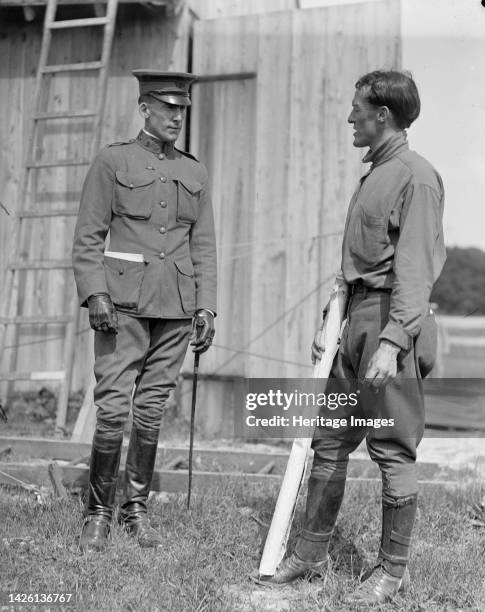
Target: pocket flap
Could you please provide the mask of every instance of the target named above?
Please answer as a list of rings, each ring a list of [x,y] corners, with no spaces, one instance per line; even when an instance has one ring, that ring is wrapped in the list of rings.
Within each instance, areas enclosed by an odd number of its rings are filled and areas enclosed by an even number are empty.
[[[104,261],[104,265],[109,268],[116,271],[121,275],[137,269],[143,270],[146,266],[146,262],[142,261],[136,261],[128,260],[121,258],[116,258],[109,256],[105,255],[103,259]]]
[[[178,181],[187,191],[193,195],[197,194],[202,188],[202,184],[198,182],[194,181],[190,181],[182,180],[178,179]]]
[[[131,189],[146,186],[154,182],[156,177],[151,173],[146,172],[134,174],[129,172],[117,170],[115,174],[118,182],[122,185]]]
[[[192,277],[194,275],[194,271],[192,262],[188,259],[182,259],[184,260],[179,260],[174,262],[177,269],[180,273],[186,276]]]

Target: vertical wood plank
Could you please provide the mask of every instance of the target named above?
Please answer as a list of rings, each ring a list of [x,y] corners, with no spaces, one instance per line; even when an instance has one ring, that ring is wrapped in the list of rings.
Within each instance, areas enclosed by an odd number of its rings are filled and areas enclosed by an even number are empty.
[[[218,250],[218,309],[216,346],[204,356],[201,371],[232,373],[243,371],[246,355],[236,353],[245,343],[249,322],[252,291],[249,279],[252,254],[251,250],[254,198],[255,131],[254,113],[257,81],[253,79],[204,82],[194,85],[191,130],[191,149],[208,168],[215,216]],[[248,18],[244,20],[232,19],[213,24],[201,22],[195,24],[195,47],[204,51],[194,53],[194,72],[203,75],[251,72],[257,68],[257,20]],[[184,368],[190,372],[190,354]],[[207,36],[207,26],[211,31]]]
[[[248,341],[250,353],[281,359],[285,329],[284,320],[289,305],[284,298],[286,263],[285,245],[287,196],[290,167],[290,91],[288,85],[289,70],[291,65],[292,41],[288,35],[292,25],[292,12],[283,12],[259,17],[258,89],[256,111],[256,191],[253,224],[253,260],[251,278],[254,293],[252,301]],[[247,355],[246,376],[270,377],[280,375],[282,365],[277,361],[262,359],[253,355]]]

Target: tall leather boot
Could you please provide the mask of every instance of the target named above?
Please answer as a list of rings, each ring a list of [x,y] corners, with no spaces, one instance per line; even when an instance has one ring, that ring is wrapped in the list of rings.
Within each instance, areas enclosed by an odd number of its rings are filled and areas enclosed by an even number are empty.
[[[406,590],[410,584],[410,579],[407,565],[409,558],[411,539],[417,508],[417,493],[411,496],[392,498],[383,496],[382,505],[383,511],[381,545],[376,564],[369,577],[361,584],[347,601],[351,603],[364,605],[379,604],[391,601],[398,593]]]
[[[136,537],[140,546],[146,548],[155,548],[163,545],[163,540],[159,533],[151,527],[147,513],[147,501],[153,474],[158,442],[158,431],[147,430],[139,428],[133,423],[127,456],[125,472],[125,500],[121,508],[120,519],[130,534]]]
[[[117,480],[120,460],[123,435],[122,431],[110,432],[101,432],[97,429],[94,434],[91,454],[89,482],[86,515],[81,534],[79,544],[81,551],[91,553],[100,551],[105,548],[109,532],[115,498]]]
[[[301,533],[295,547],[294,553],[281,563],[273,576],[260,577],[256,581],[262,584],[274,586],[282,586],[292,582],[300,577],[318,575],[324,573],[327,567],[329,544],[341,505],[345,489],[345,480],[331,481],[310,477],[308,488],[304,528]]]

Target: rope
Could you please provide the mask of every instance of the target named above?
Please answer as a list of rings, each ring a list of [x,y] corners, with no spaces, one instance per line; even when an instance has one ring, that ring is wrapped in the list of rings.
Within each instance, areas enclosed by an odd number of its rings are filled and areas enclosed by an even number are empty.
[[[214,347],[233,352],[246,355],[255,357],[284,364],[295,365],[306,368],[313,368],[313,366],[294,361],[282,359],[261,354],[234,348],[214,343],[213,344]]]
[[[268,325],[258,334],[251,339],[239,350],[244,351],[252,344],[274,327],[290,313],[297,309],[298,307],[313,295],[325,284],[334,278],[334,274],[333,274],[317,284],[315,288],[305,295],[292,306],[282,313],[282,314],[275,318],[273,322]],[[214,374],[218,373],[236,358],[237,354],[231,357],[219,366],[213,373]]]

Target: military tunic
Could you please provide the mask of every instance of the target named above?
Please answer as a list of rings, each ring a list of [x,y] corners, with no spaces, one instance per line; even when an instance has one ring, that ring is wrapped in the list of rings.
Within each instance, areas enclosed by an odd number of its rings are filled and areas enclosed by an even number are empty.
[[[119,327],[117,335],[95,331],[95,374],[97,383],[94,390],[98,430],[112,431],[122,429],[132,405],[134,422],[143,429],[158,430],[166,399],[173,388],[187,348],[193,313],[202,307],[216,312],[216,253],[213,214],[209,193],[207,171],[195,158],[141,131],[137,139],[105,147],[95,159],[87,175],[83,189],[73,245],[73,266],[81,305],[86,306],[90,294],[109,293],[118,313]],[[109,247],[105,244],[109,233]]]
[[[158,140],[141,131],[136,140],[107,146],[98,154],[89,171],[83,189],[73,248],[73,266],[81,304],[85,306],[90,295],[103,292],[109,293],[117,309],[133,316],[164,318],[190,318],[196,309],[205,308],[216,311],[216,257],[213,215],[208,187],[207,170],[195,158],[172,147],[166,153]],[[106,237],[109,231],[109,252],[138,255],[141,262],[104,256]]]

